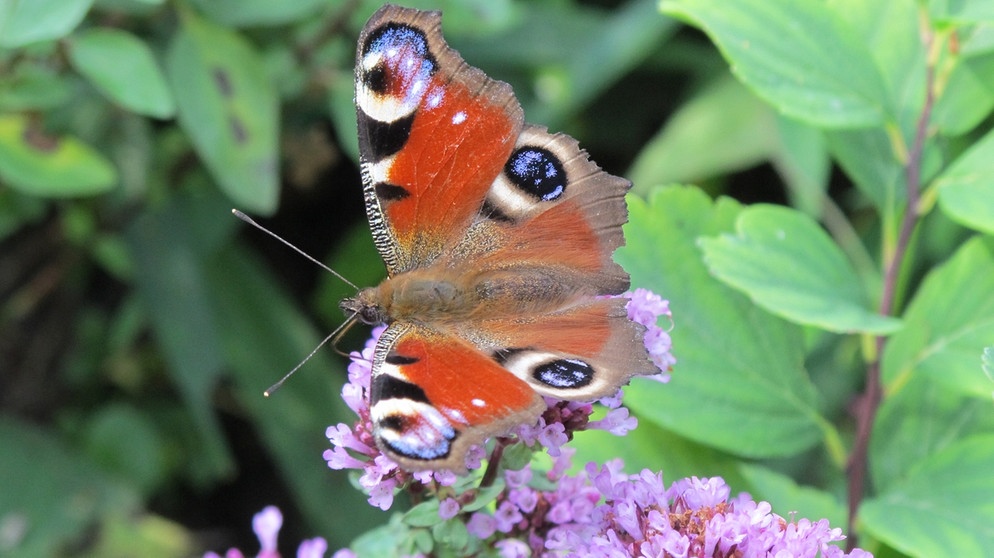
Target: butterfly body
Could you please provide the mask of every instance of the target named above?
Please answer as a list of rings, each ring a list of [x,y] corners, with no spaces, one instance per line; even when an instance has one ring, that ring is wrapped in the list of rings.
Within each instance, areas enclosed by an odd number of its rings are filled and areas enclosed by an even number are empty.
[[[612,394],[633,375],[657,373],[641,340],[645,329],[627,319],[624,299],[604,297],[621,293],[628,288],[628,275],[611,258],[623,241],[621,227],[628,217],[623,196],[631,184],[600,170],[571,138],[523,122],[523,113],[509,86],[467,65],[441,38],[440,14],[386,6],[373,15],[360,36],[356,67],[356,98],[365,202],[374,241],[387,267],[388,279],[343,301],[342,308],[364,322],[388,324],[374,351],[370,400],[374,434],[382,450],[407,469],[463,469],[467,447],[536,419],[545,407],[542,395],[575,400],[591,400]]]

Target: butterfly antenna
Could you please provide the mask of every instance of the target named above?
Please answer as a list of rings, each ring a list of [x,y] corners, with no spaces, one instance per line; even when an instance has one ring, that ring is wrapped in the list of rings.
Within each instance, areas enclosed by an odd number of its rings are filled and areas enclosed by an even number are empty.
[[[325,345],[331,340],[335,344],[354,322],[355,314],[339,326],[327,336],[299,363],[292,369],[284,375],[281,379],[264,391],[264,396],[269,397],[278,389],[299,369],[307,362]],[[339,351],[336,346],[335,351],[347,357],[351,355]]]
[[[357,286],[340,274],[273,232],[259,224],[247,215],[237,209],[232,209],[232,213],[238,218],[271,236],[301,255],[335,276],[353,288],[359,290]],[[314,353],[312,352],[304,361],[305,363]],[[273,387],[277,387],[282,383],[282,379],[278,384]],[[286,375],[288,376],[294,372],[292,371]],[[322,342],[322,346],[328,339]],[[269,392],[267,389],[267,396]]]
[[[338,327],[332,334],[335,336],[332,342],[332,346],[336,353],[347,358],[351,358],[352,354],[344,352],[338,348],[337,344],[341,339],[351,328],[354,324],[358,322],[357,316],[359,315],[357,311],[347,318],[345,322]]]

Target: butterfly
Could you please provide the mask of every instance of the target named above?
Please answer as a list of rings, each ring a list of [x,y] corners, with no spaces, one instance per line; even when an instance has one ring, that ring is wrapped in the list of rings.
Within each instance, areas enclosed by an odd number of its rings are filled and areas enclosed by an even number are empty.
[[[353,320],[387,326],[373,350],[369,416],[379,448],[406,470],[464,470],[466,450],[524,423],[534,423],[547,406],[542,396],[589,401],[612,395],[634,375],[659,373],[643,344],[644,327],[627,319],[625,299],[604,296],[622,294],[629,286],[629,276],[611,257],[623,242],[622,225],[628,220],[624,196],[631,183],[601,171],[571,137],[524,122],[523,111],[509,86],[468,65],[443,39],[440,13],[386,5],[373,15],[360,34],[356,55],[355,92],[364,200],[374,242],[387,268],[387,279],[340,303]]]

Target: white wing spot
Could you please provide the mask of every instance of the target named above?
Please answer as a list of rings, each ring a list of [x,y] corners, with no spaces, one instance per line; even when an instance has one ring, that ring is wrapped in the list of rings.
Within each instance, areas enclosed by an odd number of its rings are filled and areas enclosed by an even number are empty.
[[[432,91],[428,98],[428,102],[427,105],[429,109],[434,109],[441,105],[443,97],[443,93],[441,88],[437,88]]]
[[[479,398],[473,398],[471,402],[474,406],[479,407],[483,407],[487,404],[486,403],[485,401]]]
[[[452,124],[457,125],[462,123],[466,121],[467,117],[465,111],[458,111],[452,118]]]

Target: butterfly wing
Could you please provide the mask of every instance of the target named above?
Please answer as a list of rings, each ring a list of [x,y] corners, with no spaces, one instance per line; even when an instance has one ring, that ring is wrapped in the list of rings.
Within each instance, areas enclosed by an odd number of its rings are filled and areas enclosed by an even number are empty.
[[[570,399],[589,400],[611,394],[634,375],[656,373],[642,341],[644,328],[627,320],[624,300],[597,298],[624,292],[630,278],[611,256],[624,241],[621,228],[628,216],[624,196],[631,183],[601,171],[571,137],[524,124],[521,109],[509,86],[467,65],[441,36],[440,14],[386,6],[372,16],[361,34],[357,56],[356,95],[365,202],[374,239],[391,279],[367,292],[388,326],[374,352],[371,400],[375,434],[381,449],[407,469],[462,469],[466,448],[516,425],[533,421],[545,407],[539,393]],[[423,303],[426,294],[453,293],[442,306]]]
[[[544,401],[526,382],[507,372],[501,365],[459,337],[443,334],[428,327],[406,322],[397,322],[386,329],[379,339],[374,353],[373,374],[370,393],[372,421],[377,442],[381,449],[407,470],[440,469],[463,470],[465,452],[469,447],[519,424],[535,420],[545,407]]]
[[[435,260],[449,244],[449,239],[461,237],[479,210],[487,191],[511,152],[523,122],[523,113],[509,85],[488,78],[483,72],[466,64],[442,39],[439,12],[424,12],[386,5],[373,15],[360,35],[356,66],[356,103],[365,203],[375,243],[391,275],[423,266]]]

